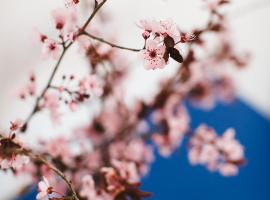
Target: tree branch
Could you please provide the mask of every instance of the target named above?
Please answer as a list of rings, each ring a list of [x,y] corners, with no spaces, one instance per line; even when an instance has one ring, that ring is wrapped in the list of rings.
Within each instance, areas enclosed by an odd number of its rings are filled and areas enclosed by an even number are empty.
[[[113,43],[107,41],[102,38],[95,36],[85,31],[81,33],[83,34],[81,35],[85,35],[91,38],[92,39],[96,40],[109,45],[112,47],[121,49],[131,51],[138,52],[142,50],[143,49],[137,49],[125,47],[117,45]]]
[[[74,188],[73,187],[71,181],[69,180],[68,179],[64,173],[63,173],[51,163],[45,159],[45,158],[40,155],[35,154],[30,151],[26,150],[24,150],[24,153],[32,159],[32,160],[37,161],[42,163],[52,170],[65,181],[69,189],[72,194],[71,199],[74,200],[79,200],[79,199]]]
[[[45,87],[42,91],[40,95],[36,99],[34,107],[29,115],[26,120],[22,128],[21,127],[21,132],[25,132],[27,129],[27,127],[32,118],[39,110],[39,104],[41,100],[42,100],[48,89],[49,89],[54,78],[64,57],[69,48],[75,43],[73,42],[68,43],[70,44],[63,43],[63,49],[61,54],[55,66],[54,67],[53,71]],[[105,3],[108,0],[102,0],[104,1],[97,6],[95,8],[90,16],[82,27],[80,32],[84,32],[87,27],[99,10]],[[81,34],[77,35],[80,36]]]

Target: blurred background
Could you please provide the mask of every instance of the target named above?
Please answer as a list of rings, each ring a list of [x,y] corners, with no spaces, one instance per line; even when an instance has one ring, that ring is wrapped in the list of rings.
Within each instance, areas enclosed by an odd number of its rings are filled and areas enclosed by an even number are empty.
[[[247,150],[248,165],[238,177],[230,179],[225,179],[215,174],[209,174],[204,168],[190,167],[185,156],[185,150],[178,152],[169,160],[158,158],[154,165],[151,173],[145,180],[144,188],[155,193],[154,199],[177,199],[177,193],[184,199],[213,199],[217,197],[227,199],[270,199],[270,194],[267,188],[270,184],[269,166],[270,126],[269,120],[270,114],[270,61],[268,55],[270,51],[270,26],[269,22],[270,16],[270,0],[232,0],[232,4],[228,6],[225,11],[229,13],[233,39],[239,50],[250,50],[252,57],[249,67],[243,70],[232,72],[237,84],[237,93],[239,100],[231,106],[219,106],[209,113],[202,112],[189,107],[192,117],[194,128],[201,122],[207,122],[221,132],[227,127],[235,127],[239,138]],[[9,122],[14,119],[26,117],[33,105],[32,101],[21,103],[15,97],[15,92],[18,87],[26,82],[29,73],[33,71],[38,74],[38,85],[43,86],[51,71],[54,61],[41,59],[39,46],[34,44],[31,38],[35,27],[45,33],[52,34],[53,24],[51,17],[51,10],[63,5],[63,0],[30,0],[24,1],[10,0],[1,2],[0,11],[0,116],[0,130],[8,130]],[[119,44],[135,48],[142,46],[141,31],[136,25],[139,20],[145,18],[152,18],[161,19],[172,18],[181,28],[188,29],[202,24],[206,21],[207,15],[203,8],[201,0],[127,0],[123,1],[117,0],[109,0],[103,11],[111,13],[112,23],[111,27],[115,27],[110,31],[118,36]],[[50,123],[46,114],[37,115],[33,120],[29,133],[26,137],[29,143],[34,143],[36,137],[50,139],[56,134],[69,134],[74,125],[87,123],[89,111],[94,108],[81,109],[74,115],[66,117],[60,127],[53,127]],[[146,72],[140,62],[136,61],[137,57],[131,55],[133,74],[128,87],[134,92],[126,99],[132,101],[135,97],[147,98],[148,93],[152,91],[157,79],[170,73],[175,67],[173,63],[163,71]],[[0,172],[0,193],[3,200],[11,200],[13,195],[28,181],[25,177],[15,178],[8,173]],[[59,75],[69,72],[80,74],[85,73],[83,69],[87,64],[82,55],[78,55],[78,50],[75,46],[67,55],[62,64]],[[173,181],[169,185],[168,181]]]

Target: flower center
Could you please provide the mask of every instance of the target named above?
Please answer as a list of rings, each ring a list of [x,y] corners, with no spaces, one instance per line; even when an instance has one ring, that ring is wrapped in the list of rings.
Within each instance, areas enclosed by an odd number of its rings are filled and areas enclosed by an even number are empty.
[[[149,55],[151,58],[155,58],[157,55],[156,51],[150,51]]]
[[[56,49],[56,45],[54,44],[50,44],[49,47],[50,50],[52,51]]]

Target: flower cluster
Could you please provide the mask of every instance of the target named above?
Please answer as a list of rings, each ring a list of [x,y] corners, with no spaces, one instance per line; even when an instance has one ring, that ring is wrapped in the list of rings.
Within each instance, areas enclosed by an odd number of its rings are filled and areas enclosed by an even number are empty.
[[[13,170],[17,170],[21,168],[22,168],[23,165],[28,164],[30,160],[29,157],[23,154],[22,148],[21,144],[16,143],[15,139],[15,135],[14,134],[10,137],[6,138],[0,138],[0,169],[7,169],[12,168]],[[14,128],[14,124],[13,123],[12,128]]]
[[[30,74],[29,80],[26,86],[23,87],[19,89],[18,94],[17,96],[21,99],[24,100],[28,97],[32,97],[36,95],[36,78],[35,74]]]
[[[170,107],[169,105],[173,99],[178,100],[178,98],[176,97],[171,97],[171,100],[168,100],[167,104],[164,109],[158,110],[153,113],[153,119],[156,124],[160,124],[161,125],[161,129],[160,133],[155,133],[152,137],[154,142],[158,147],[159,151],[162,156],[167,157],[169,156],[180,146],[185,135],[189,129],[189,117],[184,107],[180,106],[175,108],[176,107]],[[173,112],[168,109],[175,109]]]
[[[142,35],[146,42],[145,47],[140,53],[140,54],[144,61],[144,65],[146,69],[151,69],[164,68],[167,63],[168,65],[169,57],[180,63],[183,63],[183,58],[178,49],[178,44],[192,41],[194,38],[193,36],[185,34],[181,34],[177,26],[171,19],[161,21],[151,20],[141,20],[138,25],[141,28],[145,30]]]
[[[54,39],[36,30],[35,31],[35,37],[38,42],[42,44],[42,57],[45,59],[51,58],[57,60],[61,55],[62,49],[65,48],[65,44],[67,44],[67,42],[73,42],[77,36],[79,32],[77,22],[77,11],[76,7],[71,7],[73,8],[60,8],[52,11],[52,16],[54,20],[55,28],[59,35],[59,39]]]
[[[214,171],[219,171],[222,175],[227,176],[233,176],[237,174],[239,166],[244,163],[244,149],[242,145],[235,139],[235,133],[233,129],[228,129],[222,136],[218,136],[213,129],[203,125],[202,124],[195,132],[190,141],[189,154],[189,158],[190,162],[194,165],[206,165],[209,170]]]

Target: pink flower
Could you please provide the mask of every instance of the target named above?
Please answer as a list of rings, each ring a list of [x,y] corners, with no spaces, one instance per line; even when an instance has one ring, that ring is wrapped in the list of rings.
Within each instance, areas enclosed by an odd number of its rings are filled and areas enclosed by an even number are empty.
[[[143,29],[148,32],[152,32],[153,34],[158,33],[160,33],[161,27],[159,22],[155,20],[151,20],[143,19],[144,20],[140,20],[138,24],[138,27]]]
[[[22,167],[23,165],[28,164],[30,160],[28,156],[22,155],[17,155],[15,160],[13,161],[12,166],[14,169],[18,169]]]
[[[23,121],[19,119],[14,120],[16,121],[11,121],[10,124],[10,131],[15,132],[21,128],[23,127]]]
[[[244,149],[242,145],[235,139],[235,133],[234,129],[228,129],[223,135],[217,142],[217,146],[223,151],[226,153],[227,157],[230,161],[238,161],[243,160],[244,154]]]
[[[80,90],[82,93],[86,93],[90,92],[99,97],[103,94],[103,90],[101,82],[96,75],[90,75],[81,80],[79,86],[80,84]]]
[[[162,34],[166,34],[173,38],[175,42],[178,42],[180,39],[180,33],[176,25],[172,20],[173,19],[168,19],[164,20],[160,22],[161,28],[161,30],[160,30]]]
[[[114,160],[112,160],[112,162],[113,166],[117,169],[121,177],[126,180],[130,183],[138,183],[140,179],[140,177],[136,166],[134,162],[129,162]]]
[[[51,57],[52,58],[56,60],[60,57],[61,51],[60,45],[55,41],[50,39],[46,39],[44,42],[42,50],[42,57],[46,59]]]
[[[64,2],[67,8],[68,7],[72,7],[77,6],[77,4],[81,1],[79,0],[64,0]]]
[[[34,43],[41,42],[39,43],[44,43],[45,40],[49,38],[44,34],[40,32],[36,27],[33,31],[32,35],[33,41]]]
[[[55,122],[58,121],[59,121],[60,117],[59,106],[60,108],[59,99],[59,94],[57,92],[53,91],[50,91],[46,92],[46,93],[44,97],[44,107],[48,109],[50,112],[52,118]]]
[[[82,182],[82,189],[80,190],[80,194],[82,197],[86,197],[87,200],[97,199],[96,198],[96,193],[94,181],[91,175],[87,175],[83,177]]]
[[[209,170],[214,171],[218,171],[222,174],[220,175],[229,176],[237,175],[239,166],[243,163],[244,159],[244,150],[242,146],[234,137],[235,134],[233,129],[228,129],[222,136],[218,136],[214,131],[214,130],[203,125],[195,131],[195,135],[191,138],[190,142],[189,157],[190,162],[194,165],[199,164],[207,166]]]
[[[61,8],[57,9],[52,12],[52,15],[55,21],[55,26],[57,30],[60,30],[61,36],[63,40],[68,40],[73,41],[75,38],[78,31],[77,22],[77,11],[74,6],[73,9],[67,9]],[[70,4],[74,4],[73,0]]]
[[[144,60],[144,65],[146,69],[151,69],[164,68],[164,67],[166,64],[164,57],[166,47],[163,45],[159,45],[157,41],[150,39],[148,39],[146,43],[146,49],[140,51],[140,55]]]
[[[175,42],[178,42],[180,39],[180,32],[177,27],[175,23],[170,19],[163,20],[159,21],[155,20],[149,20],[143,19],[145,20],[140,20],[138,24],[139,27],[145,30],[143,36],[148,36],[145,38],[147,38],[151,35],[147,35],[151,33],[152,33],[152,37],[155,38],[158,36],[161,39],[167,35],[168,35],[173,38]]]
[[[234,176],[238,174],[238,167],[236,165],[229,163],[225,163],[227,164],[220,165],[219,170],[220,173],[224,176]]]
[[[48,141],[45,145],[44,144],[46,152],[50,154],[53,158],[61,158],[63,162],[67,164],[71,164],[72,162],[72,155],[71,150],[69,145],[69,141],[65,138],[63,137],[59,137],[52,141]]]
[[[2,161],[0,157],[0,168],[3,169],[7,169],[11,168],[15,169],[19,169],[24,165],[28,163],[29,163],[30,160],[28,156],[22,155],[16,155],[18,156],[14,156],[10,159],[3,159]]]
[[[52,11],[52,15],[55,21],[55,22],[56,29],[60,29],[59,30],[63,29],[67,22],[69,18],[69,16],[67,10],[65,9],[59,8],[61,9],[57,9]]]
[[[37,194],[36,199],[41,200],[39,199],[44,199],[48,195],[52,193],[52,188],[49,184],[48,179],[47,181],[46,177],[43,177],[43,181],[40,181],[38,184],[39,189],[39,193]]]

